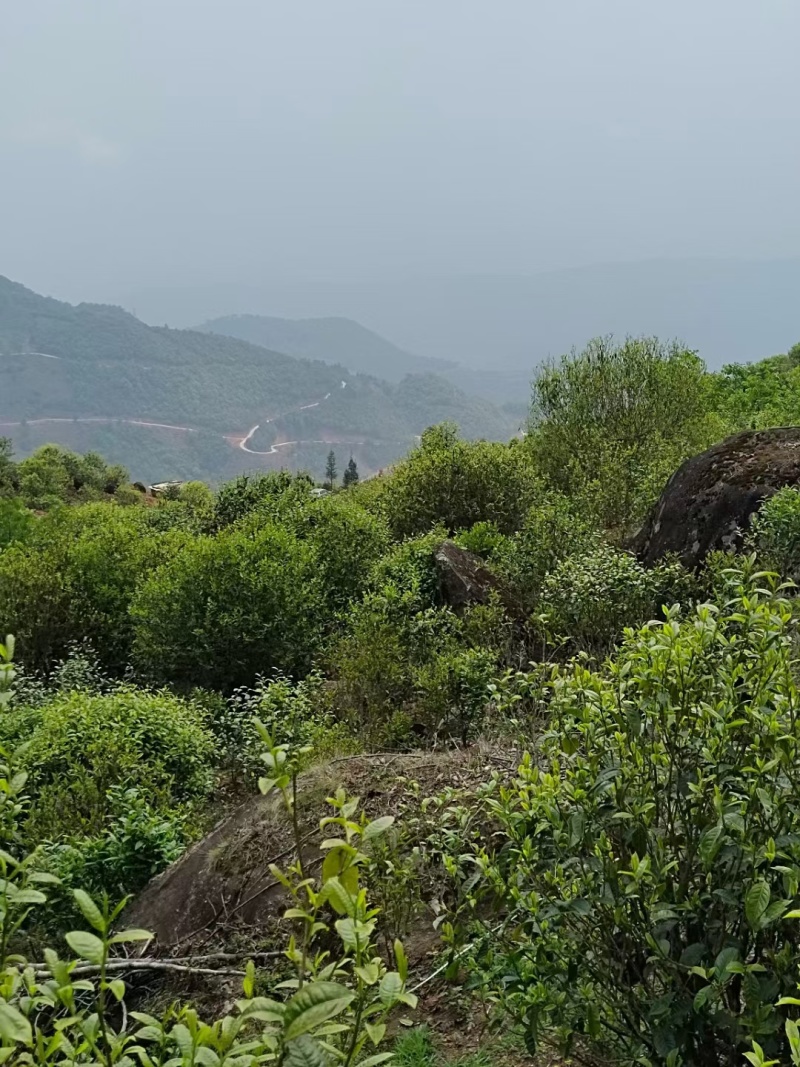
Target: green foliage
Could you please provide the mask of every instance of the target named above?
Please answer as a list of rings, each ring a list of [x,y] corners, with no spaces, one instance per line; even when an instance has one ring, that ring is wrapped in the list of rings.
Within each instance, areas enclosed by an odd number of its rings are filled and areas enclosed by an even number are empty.
[[[11,439],[0,435],[0,497],[12,495],[16,492],[18,484],[18,476],[16,466],[13,459],[13,443]]]
[[[359,474],[356,462],[352,455],[351,455],[343,475],[342,483],[344,488],[349,488],[357,484],[359,480]]]
[[[271,522],[249,529],[227,528],[215,537],[201,536],[188,543],[180,553],[156,569],[137,589],[130,611],[135,623],[133,659],[142,676],[187,687],[198,686],[226,691],[253,683],[258,675],[278,670],[293,674],[308,671],[319,631],[322,595],[312,547]]]
[[[407,962],[402,944],[396,940],[393,954],[397,969],[391,972],[374,945],[378,910],[371,907],[360,877],[369,859],[361,849],[382,836],[391,827],[395,817],[386,816],[370,821],[359,810],[359,798],[348,798],[342,788],[327,800],[333,812],[319,824],[329,836],[321,844],[324,857],[318,881],[305,869],[296,806],[296,783],[302,750],[276,744],[261,725],[267,776],[258,781],[262,793],[278,792],[294,828],[297,860],[285,873],[272,866],[271,871],[289,894],[291,905],[284,915],[299,928],[286,953],[298,977],[287,986],[299,990],[286,1005],[273,1003],[276,1038],[288,1053],[300,1036],[313,1033],[296,1064],[317,1063],[322,1067],[329,1061],[321,1049],[326,1046],[344,1066],[382,1063],[393,1058],[388,1054],[369,1054],[385,1038],[387,1014],[397,1005],[416,1006],[416,997],[406,990]],[[341,946],[330,961],[328,953],[312,953],[312,945],[320,934],[335,935]],[[319,1026],[336,1014],[341,1023],[333,1029]],[[275,1057],[289,1067],[294,1057]],[[329,927],[328,909],[338,917]],[[327,1038],[322,1047],[317,1041]]]
[[[297,682],[279,673],[268,680],[261,679],[253,688],[239,688],[223,703],[221,713],[216,714],[211,725],[226,761],[237,772],[252,776],[258,763],[261,746],[257,723],[262,723],[276,742],[313,751],[315,759],[320,760],[339,752],[353,748],[354,738],[345,724],[334,716],[330,691],[323,676],[316,670]]]
[[[482,521],[475,524],[469,529],[460,531],[454,539],[460,546],[486,560],[495,560],[509,550],[510,540],[508,536],[500,532],[493,522]]]
[[[569,1044],[576,1033],[597,1042],[614,1062],[712,1067],[734,1063],[753,1039],[770,1055],[786,1056],[785,1011],[774,1003],[794,988],[800,953],[795,927],[785,921],[800,892],[800,742],[796,726],[800,700],[796,679],[797,623],[790,604],[770,588],[764,575],[757,575],[724,609],[707,604],[628,634],[616,659],[598,674],[580,664],[554,669],[540,691],[551,716],[535,761],[527,755],[510,786],[497,781],[486,814],[501,826],[507,842],[495,852],[478,854],[488,889],[507,918],[484,944],[483,964],[496,978],[501,1003],[526,1027],[530,1049],[549,1030]]]
[[[28,773],[32,798],[24,825],[27,841],[71,839],[76,836],[94,836],[105,832],[115,787],[140,789],[148,798],[154,813],[167,815],[206,796],[211,786],[214,746],[200,709],[165,693],[150,693],[126,687],[103,694],[77,691],[55,694],[38,706],[15,705],[0,718],[0,740],[14,746],[25,744],[18,760]]]
[[[487,684],[495,668],[508,624],[500,604],[472,607],[459,616],[441,604],[439,581],[433,557],[443,538],[440,530],[394,546],[373,570],[366,595],[350,610],[346,628],[328,656],[337,682],[335,699],[342,714],[354,725],[383,737],[383,742],[409,742],[408,729],[413,727],[417,733],[471,736],[479,722],[486,700]]]
[[[324,613],[329,623],[333,623],[336,615],[363,592],[374,568],[389,547],[389,531],[382,517],[370,513],[347,494],[339,494],[316,500],[303,499],[303,507],[298,507],[284,519],[285,524],[314,551],[316,569],[325,603]]]
[[[187,844],[179,819],[156,811],[138,785],[110,787],[107,795],[105,824],[100,832],[88,837],[76,837],[51,846],[46,850],[48,866],[59,879],[62,888],[51,906],[56,909],[56,914],[48,916],[48,927],[61,929],[78,918],[72,899],[72,890],[84,889],[94,896],[122,899],[128,894],[138,892],[157,874],[179,858]],[[56,906],[57,898],[64,898],[61,907]]]
[[[23,542],[28,539],[34,526],[35,518],[18,498],[0,496],[0,552],[15,543]]]
[[[393,535],[398,538],[426,533],[432,526],[441,525],[451,534],[481,521],[491,521],[503,534],[515,530],[535,497],[538,487],[529,452],[515,444],[507,445],[485,442],[468,442],[459,439],[455,425],[444,424],[426,430],[418,447],[395,469],[382,501]]]
[[[44,445],[18,464],[16,473],[21,498],[28,507],[45,510],[77,498],[82,500],[95,499],[105,494],[113,494],[128,478],[127,472],[120,465],[108,466],[98,453],[89,452],[82,456],[56,445]]]
[[[244,474],[233,480],[225,483],[218,492],[215,503],[212,527],[217,530],[236,523],[254,512],[267,510],[290,491],[299,489],[306,497],[313,483],[307,474],[293,475],[284,469],[280,471],[251,474]]]
[[[697,588],[692,577],[678,562],[662,562],[650,569],[644,568],[634,556],[599,541],[583,552],[563,559],[544,580],[539,601],[540,616],[552,639],[570,649],[605,654],[616,644],[626,627],[638,627],[649,619],[660,617],[662,605],[670,606],[677,602],[684,604],[692,600]]]
[[[545,366],[534,379],[530,442],[538,467],[549,485],[569,495],[605,527],[624,529],[641,519],[681,460],[705,448],[721,434],[722,422],[711,415],[711,386],[702,361],[693,353],[676,344],[664,345],[655,338],[629,338],[619,345],[611,337],[593,339],[583,351],[564,356],[559,363]]]
[[[597,531],[583,513],[569,499],[559,492],[543,492],[527,512],[519,530],[513,537],[497,544],[490,556],[495,568],[529,611],[533,611],[539,600],[545,578],[564,559],[587,549],[597,541]]]
[[[0,627],[18,634],[21,653],[29,670],[48,670],[74,640],[91,642],[105,668],[120,675],[129,663],[134,629],[128,611],[136,588],[150,569],[177,550],[183,539],[179,533],[159,532],[153,528],[153,511],[141,508],[118,508],[101,503],[75,508],[63,508],[39,521],[26,542],[6,550],[0,557]]]
[[[319,877],[308,877],[303,866],[302,839],[296,814],[297,774],[301,753],[274,743],[263,726],[259,727],[266,746],[262,757],[272,777],[259,781],[263,794],[278,790],[293,827],[297,862],[285,872],[272,865],[271,872],[287,891],[292,905],[283,918],[297,925],[299,937],[291,936],[286,953],[297,977],[282,984],[285,999],[254,998],[256,975],[252,961],[247,964],[243,983],[245,999],[236,1004],[236,1013],[205,1026],[192,1008],[171,1008],[160,1018],[122,1009],[122,1028],[113,1006],[125,1002],[126,982],[114,973],[132,968],[129,951],[117,958],[117,947],[151,940],[152,935],[142,929],[116,929],[127,898],[113,907],[105,894],[99,904],[83,889],[73,889],[73,899],[88,929],[70,931],[64,939],[76,958],[63,962],[51,947],[44,950],[44,963],[31,965],[23,955],[10,955],[11,940],[24,929],[32,909],[49,904],[41,888],[58,880],[41,869],[42,849],[25,852],[19,848],[19,819],[25,809],[25,772],[17,772],[6,750],[0,751],[0,936],[0,1062],[43,1067],[57,1063],[111,1064],[169,1062],[220,1063],[270,1063],[287,1067],[329,1067],[331,1054],[345,1067],[375,1067],[392,1059],[391,1054],[375,1052],[385,1038],[387,1016],[399,1004],[414,1009],[417,998],[406,989],[407,961],[401,942],[394,944],[395,970],[390,970],[375,949],[373,939],[378,913],[359,884],[361,869],[368,857],[358,847],[378,839],[394,822],[391,816],[369,821],[358,813],[358,800],[340,791],[328,800],[333,812],[319,826],[338,835],[323,842],[325,857]],[[130,860],[127,832],[108,851],[108,860]],[[337,951],[319,951],[320,934],[338,941]],[[149,821],[144,839],[165,834]],[[2,652],[10,665],[14,643],[9,639]],[[141,826],[131,835],[142,843]],[[329,912],[339,917],[329,924]]]
[[[800,421],[800,346],[796,345],[785,355],[775,356],[755,363],[726,365],[713,379],[715,406],[729,425],[737,429],[758,429],[774,426],[797,425]]]
[[[786,578],[797,582],[800,577],[800,490],[793,487],[787,487],[780,490],[763,504],[751,523],[750,541],[763,561]]]

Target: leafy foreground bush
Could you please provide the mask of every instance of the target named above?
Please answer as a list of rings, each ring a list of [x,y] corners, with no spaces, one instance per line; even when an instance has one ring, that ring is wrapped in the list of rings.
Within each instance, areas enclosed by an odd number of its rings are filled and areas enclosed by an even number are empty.
[[[213,742],[199,708],[165,693],[150,693],[123,687],[106,694],[77,691],[57,694],[37,707],[11,707],[0,720],[0,740],[25,747],[19,759],[30,778],[32,797],[23,822],[29,842],[104,834],[113,804],[113,788],[137,786],[147,797],[154,812],[168,815],[179,805],[188,804],[207,795],[212,785]]]
[[[800,887],[800,698],[796,678],[797,623],[790,604],[758,574],[722,608],[706,604],[684,617],[674,608],[666,620],[628,633],[616,659],[595,674],[579,663],[553,671],[539,693],[551,716],[537,762],[527,755],[512,786],[495,783],[488,810],[508,839],[502,850],[478,857],[489,887],[506,916],[481,960],[505,1007],[523,1024],[532,1049],[544,1032],[556,1032],[568,1047],[578,1033],[594,1040],[615,1063],[707,1067],[737,1063],[754,1040],[767,1056],[790,1062],[789,1038],[797,1034],[778,1000],[794,992],[800,952],[797,923],[789,920]],[[512,701],[519,678],[505,695]]]
[[[26,852],[19,839],[18,820],[25,807],[25,772],[16,773],[6,751],[0,753],[0,1063],[41,1067],[86,1065],[244,1067],[271,1064],[287,1067],[375,1067],[392,1059],[391,1053],[375,1052],[386,1034],[386,1018],[396,1005],[415,1006],[416,998],[406,990],[407,961],[400,941],[393,946],[397,970],[389,970],[375,949],[376,914],[358,881],[366,857],[358,846],[380,836],[393,823],[390,816],[370,822],[358,814],[358,801],[339,793],[329,801],[333,813],[321,823],[336,835],[325,842],[326,856],[318,878],[303,869],[300,836],[294,816],[297,758],[284,746],[275,746],[264,730],[264,759],[271,777],[260,780],[262,793],[278,790],[295,829],[296,863],[286,872],[270,868],[286,888],[291,905],[284,916],[298,929],[285,952],[297,976],[281,984],[277,997],[255,996],[256,973],[249,962],[244,975],[244,996],[226,1016],[206,1024],[191,1006],[173,1006],[161,1017],[119,1009],[128,994],[122,975],[131,970],[131,960],[116,954],[119,947],[151,939],[148,931],[113,929],[124,904],[98,906],[85,891],[76,890],[75,901],[91,929],[68,932],[66,942],[74,956],[63,961],[53,949],[45,949],[43,962],[33,963],[11,950],[32,909],[48,904],[44,889],[54,879],[39,868],[40,852]],[[0,644],[0,707],[8,704],[13,675],[10,649]],[[329,928],[328,908],[338,916]],[[329,947],[320,951],[321,936]]]
[[[787,487],[780,490],[764,504],[753,520],[750,538],[760,557],[773,566],[785,577],[795,581],[800,579],[800,490],[793,487]]]

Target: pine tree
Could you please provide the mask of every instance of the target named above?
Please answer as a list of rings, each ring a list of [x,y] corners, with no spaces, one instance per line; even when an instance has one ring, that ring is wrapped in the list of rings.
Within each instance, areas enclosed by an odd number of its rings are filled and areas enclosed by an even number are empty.
[[[330,490],[333,490],[337,474],[336,461],[335,452],[330,450],[327,459],[325,476]]]
[[[348,465],[343,474],[343,486],[346,488],[356,484],[359,480],[359,475],[356,462],[351,455]]]

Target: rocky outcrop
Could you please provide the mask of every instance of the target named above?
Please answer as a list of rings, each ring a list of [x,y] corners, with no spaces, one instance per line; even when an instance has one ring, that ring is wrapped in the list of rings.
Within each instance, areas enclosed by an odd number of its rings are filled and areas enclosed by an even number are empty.
[[[488,569],[480,557],[449,540],[445,540],[436,551],[434,558],[440,578],[442,596],[445,603],[456,611],[460,611],[471,605],[488,603],[493,594],[497,594],[504,605],[513,613],[518,610],[509,591],[495,574]]]
[[[689,569],[698,566],[710,551],[740,549],[751,518],[765,500],[782,487],[800,484],[800,426],[738,433],[685,462],[668,481],[656,506],[630,546],[645,565],[651,565],[669,553],[675,554]]]

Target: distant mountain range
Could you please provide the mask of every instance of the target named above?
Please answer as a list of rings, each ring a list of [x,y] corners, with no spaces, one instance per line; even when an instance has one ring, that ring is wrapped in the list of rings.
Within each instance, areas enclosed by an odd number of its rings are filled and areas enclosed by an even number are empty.
[[[324,282],[276,280],[235,285],[140,290],[125,296],[148,320],[178,324],[198,321],[198,309],[258,312],[294,317],[346,315],[393,339],[404,350],[423,356],[455,361],[479,376],[469,379],[463,369],[446,373],[465,389],[480,388],[484,395],[512,401],[525,394],[534,368],[545,359],[584,345],[589,338],[601,334],[656,334],[666,339],[678,338],[699,351],[712,370],[727,362],[753,361],[787,349],[800,339],[800,259],[745,261],[695,259],[602,264],[528,275],[460,276],[404,279]]]
[[[248,314],[219,317],[196,327],[200,331],[218,334],[254,343],[295,357],[341,364],[352,373],[365,373],[397,383],[407,374],[443,373],[454,370],[456,364],[443,360],[416,356],[400,348],[373,331],[350,319],[339,317],[301,319],[297,320]]]
[[[349,366],[334,362],[301,358],[218,333],[150,327],[118,307],[94,304],[70,305],[35,293],[0,276],[0,435],[11,436],[20,455],[49,440],[80,450],[98,449],[111,461],[124,463],[135,477],[147,480],[199,477],[213,480],[229,477],[246,468],[279,466],[304,467],[321,477],[328,449],[354,455],[365,474],[403,455],[426,426],[447,418],[457,422],[466,436],[505,439],[515,431],[520,421],[487,401],[465,394],[450,382],[431,374],[395,375],[395,382],[352,372]],[[360,340],[359,359],[370,359],[365,337],[372,338],[377,363],[402,350],[352,323],[344,333]],[[426,368],[430,362],[403,353],[410,367]]]

